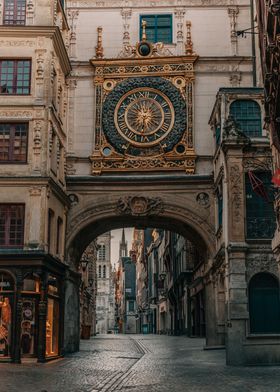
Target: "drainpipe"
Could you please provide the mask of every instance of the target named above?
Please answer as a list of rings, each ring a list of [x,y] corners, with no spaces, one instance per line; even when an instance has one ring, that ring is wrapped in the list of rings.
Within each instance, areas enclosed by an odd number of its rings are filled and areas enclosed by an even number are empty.
[[[255,36],[254,17],[254,0],[250,0],[251,27],[251,29],[252,35],[251,33],[252,39],[252,57],[253,65],[252,63],[253,71],[253,87],[256,87],[257,83],[256,72],[256,55],[255,40]]]

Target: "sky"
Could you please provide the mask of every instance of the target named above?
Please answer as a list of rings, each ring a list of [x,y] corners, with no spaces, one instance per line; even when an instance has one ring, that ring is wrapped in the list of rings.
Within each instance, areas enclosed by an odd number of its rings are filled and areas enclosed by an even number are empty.
[[[118,262],[119,256],[119,244],[121,240],[122,232],[122,228],[120,229],[112,230],[111,233],[111,261],[112,265],[114,265]],[[125,228],[125,237],[128,244],[128,255],[131,248],[132,240],[133,228]]]

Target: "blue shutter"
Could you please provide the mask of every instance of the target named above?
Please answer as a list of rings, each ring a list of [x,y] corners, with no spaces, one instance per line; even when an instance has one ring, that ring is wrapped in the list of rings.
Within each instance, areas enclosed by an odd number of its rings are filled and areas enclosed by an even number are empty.
[[[146,28],[147,41],[154,43],[159,42],[168,43],[172,43],[172,14],[166,15],[140,15],[140,41],[142,36],[142,22],[144,19],[147,23]]]

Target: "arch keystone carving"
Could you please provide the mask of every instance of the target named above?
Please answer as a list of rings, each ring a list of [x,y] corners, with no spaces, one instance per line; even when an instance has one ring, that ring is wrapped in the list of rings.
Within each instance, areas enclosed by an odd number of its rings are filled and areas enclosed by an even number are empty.
[[[118,200],[116,208],[116,213],[122,215],[142,216],[149,215],[157,215],[164,212],[164,205],[162,199],[158,197],[153,198],[149,198],[142,196],[126,196],[128,197],[123,197]]]

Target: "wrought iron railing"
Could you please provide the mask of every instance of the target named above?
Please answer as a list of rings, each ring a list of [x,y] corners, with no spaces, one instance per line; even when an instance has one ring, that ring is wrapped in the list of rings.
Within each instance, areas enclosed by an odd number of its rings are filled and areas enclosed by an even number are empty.
[[[274,217],[265,217],[267,218],[259,217],[247,217],[247,239],[270,239],[273,237],[276,227],[276,222]]]

